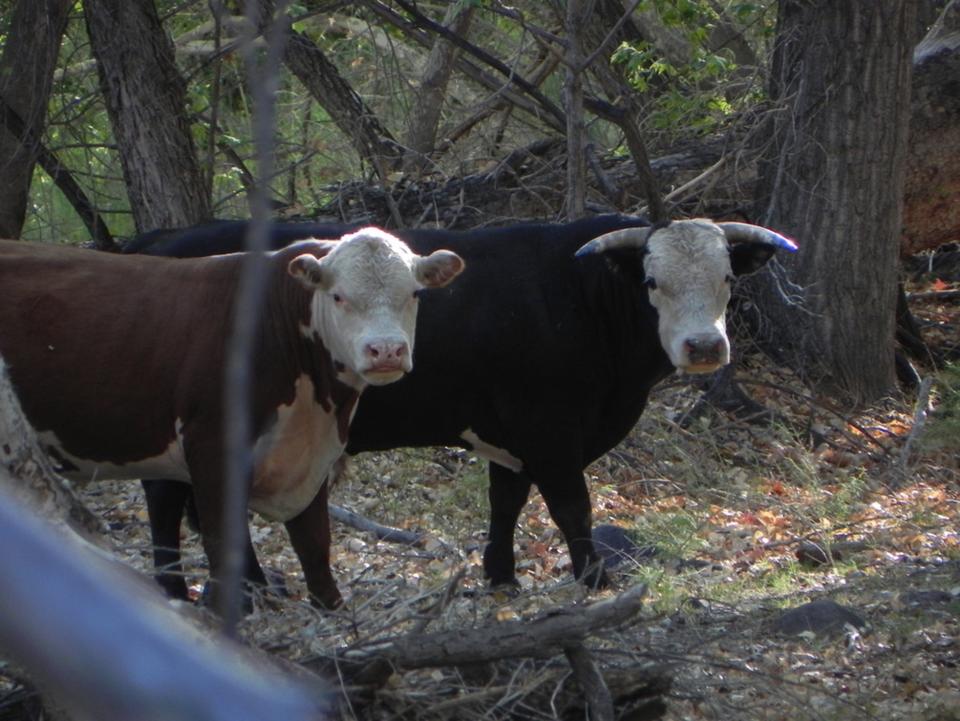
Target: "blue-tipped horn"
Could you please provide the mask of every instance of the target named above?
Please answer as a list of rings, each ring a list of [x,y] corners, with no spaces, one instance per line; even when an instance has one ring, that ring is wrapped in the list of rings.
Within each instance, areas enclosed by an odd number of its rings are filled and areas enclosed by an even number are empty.
[[[797,244],[791,239],[765,227],[745,223],[733,222],[721,222],[717,224],[723,231],[729,243],[744,242],[761,242],[771,244],[790,252],[796,252],[798,248]]]
[[[593,239],[585,244],[575,253],[575,257],[581,257],[586,255],[604,252],[611,249],[628,247],[641,248],[645,245],[649,236],[653,229],[649,227],[632,227],[608,232]]]

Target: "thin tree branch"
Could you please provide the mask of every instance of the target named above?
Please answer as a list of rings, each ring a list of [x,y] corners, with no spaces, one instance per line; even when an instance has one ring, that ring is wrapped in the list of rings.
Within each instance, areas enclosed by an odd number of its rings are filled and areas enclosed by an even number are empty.
[[[266,33],[268,49],[262,65],[258,65],[253,46],[255,30],[251,31],[243,48],[250,87],[254,89],[253,137],[258,161],[257,166],[260,182],[255,184],[251,194],[251,219],[245,245],[247,250],[238,286],[225,372],[225,425],[224,434],[225,466],[223,540],[222,585],[217,596],[224,635],[234,637],[242,606],[242,581],[247,535],[248,484],[252,470],[252,433],[250,407],[253,376],[251,358],[259,313],[265,299],[267,279],[266,262],[262,252],[267,248],[269,212],[267,185],[273,169],[273,130],[275,119],[275,97],[289,19],[284,12],[287,0],[280,0],[278,10]],[[260,27],[260,6],[258,0],[247,0],[247,13],[253,29]]]
[[[399,6],[409,13],[415,25],[442,36],[468,53],[497,71],[511,83],[537,102],[539,106],[561,123],[565,123],[564,112],[545,96],[535,87],[519,76],[509,67],[489,53],[473,44],[422,14],[415,5],[403,0],[396,0]],[[374,5],[383,6],[378,0],[365,0],[365,4],[375,10]],[[396,15],[391,10],[390,15]]]

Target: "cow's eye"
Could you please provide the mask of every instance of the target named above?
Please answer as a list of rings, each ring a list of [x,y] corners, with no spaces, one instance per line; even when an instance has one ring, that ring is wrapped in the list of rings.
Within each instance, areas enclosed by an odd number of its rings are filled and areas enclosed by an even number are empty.
[[[343,299],[342,295],[341,295],[337,293],[333,293],[332,296],[333,299],[336,304],[342,304],[344,299]]]
[[[734,283],[736,279],[734,275],[730,274],[728,274],[725,279],[725,282],[729,284],[733,284]]]
[[[657,284],[655,279],[649,276],[644,282],[644,284],[648,289],[653,290],[657,289]]]

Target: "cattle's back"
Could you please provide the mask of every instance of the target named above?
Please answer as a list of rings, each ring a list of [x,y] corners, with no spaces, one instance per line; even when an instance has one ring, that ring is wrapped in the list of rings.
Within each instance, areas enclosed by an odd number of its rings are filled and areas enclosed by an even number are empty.
[[[394,385],[367,390],[355,416],[348,448],[351,452],[409,446],[456,444],[467,426],[483,434],[480,426],[503,428],[505,416],[512,415],[511,424],[538,424],[548,415],[557,422],[581,422],[587,407],[608,400],[594,397],[597,388],[614,384],[608,339],[629,335],[630,331],[596,312],[605,300],[597,296],[604,285],[620,285],[602,258],[574,258],[576,251],[592,238],[615,229],[648,225],[644,218],[608,215],[569,224],[531,224],[467,232],[415,231],[397,233],[420,254],[443,246],[463,257],[467,268],[450,288],[422,293],[413,373]],[[619,390],[641,407],[646,395],[631,388],[632,378],[627,378]],[[508,442],[507,436],[489,432],[484,440]],[[633,406],[624,415],[640,415]],[[605,437],[597,446],[610,442]]]
[[[41,431],[53,430],[74,455],[95,455],[111,445],[122,461],[125,438],[150,438],[154,449],[161,452],[173,438],[173,421],[183,410],[175,407],[185,371],[199,359],[215,364],[227,323],[232,281],[228,267],[205,261],[173,261],[166,259],[115,256],[97,251],[22,242],[0,242],[0,353],[6,358],[12,380],[29,420]],[[129,449],[132,458],[143,454],[143,448]],[[216,384],[212,378],[202,382]]]

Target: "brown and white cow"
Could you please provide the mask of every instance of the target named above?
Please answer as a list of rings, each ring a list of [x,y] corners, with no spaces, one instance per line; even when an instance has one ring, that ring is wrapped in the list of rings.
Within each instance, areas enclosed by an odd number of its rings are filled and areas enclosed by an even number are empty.
[[[237,254],[185,260],[138,256],[119,256],[48,244],[0,241],[0,350],[25,413],[67,475],[73,479],[167,477],[191,483],[196,496],[205,549],[215,578],[222,570],[224,390],[223,367],[243,255]],[[328,608],[342,600],[329,568],[329,526],[326,478],[345,447],[348,426],[363,387],[393,382],[411,370],[419,289],[445,286],[464,269],[460,256],[442,249],[422,258],[385,231],[367,227],[336,241],[305,240],[267,255],[268,288],[252,356],[254,378],[250,409],[255,441],[249,507],[286,525],[313,597]]]

